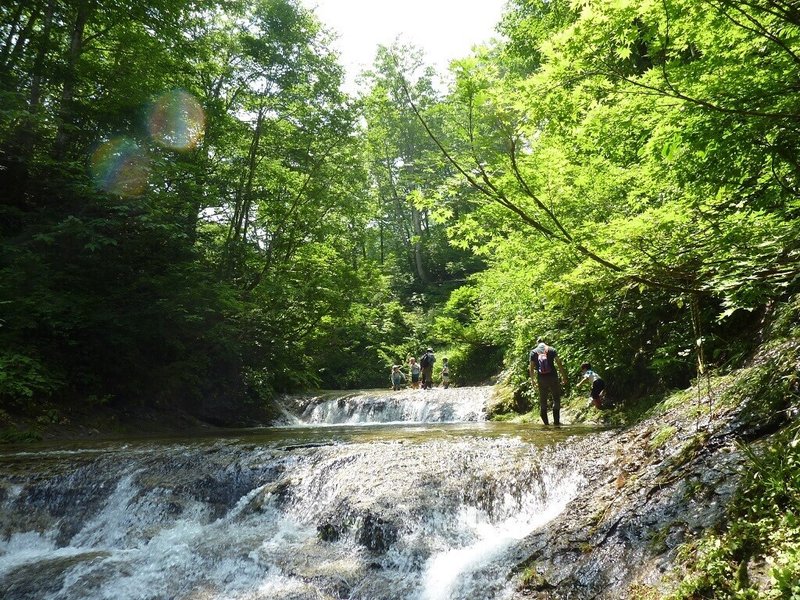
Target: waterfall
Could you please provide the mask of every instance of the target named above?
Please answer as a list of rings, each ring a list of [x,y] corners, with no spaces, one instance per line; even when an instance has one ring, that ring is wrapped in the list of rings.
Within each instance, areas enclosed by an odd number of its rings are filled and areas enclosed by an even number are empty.
[[[332,394],[306,399],[305,404],[293,407],[299,414],[299,423],[322,425],[381,423],[395,423],[468,422],[486,420],[485,407],[491,388],[466,387],[468,388],[407,389],[398,391],[369,391],[353,393]]]
[[[581,488],[580,453],[570,444],[531,443],[531,425],[516,430],[505,424],[490,433],[487,422],[478,429],[445,436],[402,435],[402,428],[384,439],[366,441],[343,432],[332,440],[330,428],[305,429],[309,443],[296,444],[295,432],[243,432],[235,438],[110,444],[74,452],[47,450],[0,454],[0,585],[8,600],[152,600],[170,598],[186,600],[299,600],[347,598],[353,600],[440,600],[507,598],[508,557],[518,540],[557,515]]]

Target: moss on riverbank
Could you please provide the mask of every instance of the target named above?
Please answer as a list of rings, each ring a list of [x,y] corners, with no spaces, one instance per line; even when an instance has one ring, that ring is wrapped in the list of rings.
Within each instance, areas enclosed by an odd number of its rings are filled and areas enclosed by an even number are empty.
[[[684,545],[678,555],[678,567],[684,579],[668,598],[676,600],[689,600],[695,598],[787,599],[800,597],[800,448],[798,444],[799,424],[795,422],[791,427],[747,450],[748,463],[740,486],[729,508],[729,518],[725,526],[707,531],[705,535]]]
[[[205,432],[217,429],[215,425],[201,420],[182,411],[149,409],[142,412],[122,411],[107,407],[96,407],[88,410],[67,411],[63,410],[46,412],[36,416],[0,414],[0,444],[21,444],[45,441],[60,441],[91,439],[112,439],[122,437],[133,437],[171,435],[182,433]]]
[[[800,598],[800,422],[797,417],[800,410],[800,387],[798,383],[799,343],[794,339],[774,348],[777,352],[768,363],[756,365],[741,372],[722,400],[727,404],[741,397],[742,420],[746,425],[739,447],[747,459],[739,487],[728,509],[728,517],[722,527],[710,529],[702,536],[680,547],[677,566],[682,580],[669,600],[689,600],[695,598],[729,598],[758,600]]]

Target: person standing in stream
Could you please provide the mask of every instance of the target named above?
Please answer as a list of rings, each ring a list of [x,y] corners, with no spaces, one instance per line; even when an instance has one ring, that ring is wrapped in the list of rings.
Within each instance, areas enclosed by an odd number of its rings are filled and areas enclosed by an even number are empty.
[[[543,339],[539,337],[536,347],[532,349],[529,355],[529,373],[532,383],[537,386],[539,395],[540,415],[544,424],[548,426],[548,399],[552,397],[553,411],[553,422],[556,426],[560,425],[560,412],[561,384],[566,385],[567,379],[566,371],[560,358],[555,348],[546,344]]]
[[[392,367],[391,376],[392,390],[397,391],[404,387],[406,380],[404,373],[400,369],[400,365],[393,365]]]
[[[433,381],[433,367],[436,360],[432,348],[428,348],[426,352],[420,358],[419,362],[421,369],[422,389],[432,389]]]
[[[409,373],[411,377],[411,385],[412,389],[419,389],[420,385],[421,368],[417,362],[415,357],[408,357],[408,363]]]
[[[442,368],[440,373],[441,381],[441,386],[446,389],[450,386],[450,374],[448,362],[448,358],[442,358]]]

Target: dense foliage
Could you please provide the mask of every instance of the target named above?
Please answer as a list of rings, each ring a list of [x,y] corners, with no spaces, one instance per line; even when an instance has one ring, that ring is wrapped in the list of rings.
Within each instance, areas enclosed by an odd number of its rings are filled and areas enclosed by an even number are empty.
[[[616,401],[687,384],[699,374],[742,367],[779,307],[795,297],[778,359],[741,371],[729,402],[747,397],[754,422],[796,410],[784,400],[798,397],[796,302],[800,269],[800,10],[787,0],[510,0],[495,43],[452,63],[449,84],[442,85],[417,50],[402,44],[379,48],[356,99],[341,92],[343,73],[323,25],[296,0],[18,0],[0,5],[0,427],[24,414],[53,422],[101,407],[125,413],[171,410],[226,424],[266,418],[274,392],[316,388],[388,387],[390,366],[433,345],[439,357],[448,356],[455,385],[483,382],[502,371],[516,392],[512,403],[524,410],[527,352],[538,336],[555,345],[572,374],[585,359],[603,374]],[[682,552],[689,577],[675,590],[675,598],[797,597],[800,556],[798,429],[794,426],[748,450],[751,460],[727,527],[686,544]],[[747,569],[762,558],[769,563],[758,573]]]
[[[589,359],[621,398],[688,383],[699,369],[736,366],[753,347],[762,317],[798,288],[800,226],[798,193],[800,18],[794,5],[783,0],[633,1],[512,0],[499,27],[500,41],[452,64],[452,82],[443,88],[415,49],[400,44],[379,49],[357,99],[341,92],[342,72],[323,26],[296,0],[99,1],[32,0],[0,7],[0,398],[6,411],[40,413],[78,406],[173,406],[222,422],[261,408],[274,390],[388,385],[389,367],[429,345],[450,357],[455,384],[481,382],[503,370],[521,385],[528,348],[542,335],[557,347],[572,372]]]
[[[319,23],[296,3],[276,0],[253,2],[170,2],[109,3],[44,1],[9,4],[0,14],[3,32],[0,131],[2,170],[2,335],[0,395],[11,411],[84,403],[173,406],[224,421],[276,388],[315,383],[309,349],[352,316],[352,302],[373,299],[364,291],[387,285],[370,266],[360,270],[364,231],[370,215],[363,163],[353,131],[357,112],[339,90],[342,74]]]
[[[446,109],[459,126],[437,133],[469,184],[476,208],[453,230],[458,240],[491,258],[491,268],[476,277],[483,320],[492,323],[499,342],[520,358],[535,336],[543,334],[564,351],[572,367],[588,358],[622,389],[687,383],[698,358],[724,366],[739,360],[765,306],[798,285],[798,196],[794,138],[800,113],[792,76],[800,31],[795,13],[779,2],[527,2],[519,2],[502,25],[511,40],[504,48],[461,62]]]

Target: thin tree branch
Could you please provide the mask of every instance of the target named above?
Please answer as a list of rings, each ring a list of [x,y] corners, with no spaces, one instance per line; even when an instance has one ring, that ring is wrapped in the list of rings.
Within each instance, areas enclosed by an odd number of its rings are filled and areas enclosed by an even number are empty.
[[[652,91],[662,96],[681,100],[719,113],[749,117],[753,117],[773,119],[783,119],[800,120],[800,114],[784,113],[771,113],[722,107],[708,101],[688,96],[677,90],[672,83],[666,78],[665,82],[669,88],[669,91],[633,79],[621,73],[614,68],[604,63],[606,67],[606,74],[626,82],[636,87]]]
[[[800,64],[800,57],[794,52],[778,37],[771,32],[758,20],[740,7],[731,3],[723,2],[718,3],[711,0],[704,0],[731,21],[735,25],[745,30],[765,38],[771,41],[791,56],[792,60],[796,63]],[[726,5],[737,11],[746,19],[752,23],[753,27],[748,26],[736,19],[725,9]]]
[[[498,203],[514,213],[524,222],[547,237],[551,237],[573,248],[588,258],[615,272],[622,273],[624,269],[600,257],[581,244],[573,242],[570,238],[563,238],[554,231],[544,225],[508,199],[506,195],[492,183],[485,171],[479,165],[486,187],[479,184],[452,156],[429,127],[412,98],[404,79],[400,76],[399,81],[408,102],[415,115],[429,136],[445,157],[454,167],[472,186],[493,201]],[[677,285],[653,280],[634,274],[628,274],[628,279],[636,283],[656,288],[680,292],[700,293],[701,290],[687,286]],[[398,62],[394,56],[395,65],[399,66]]]

